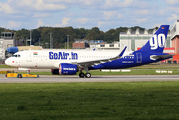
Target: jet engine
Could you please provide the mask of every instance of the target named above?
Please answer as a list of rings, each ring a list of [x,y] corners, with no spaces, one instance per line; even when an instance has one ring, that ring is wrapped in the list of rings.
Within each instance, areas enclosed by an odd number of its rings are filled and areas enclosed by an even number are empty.
[[[67,75],[75,75],[78,69],[77,70],[77,65],[73,64],[66,63],[63,63],[59,64],[59,69],[52,69],[51,72],[52,74],[56,74]]]

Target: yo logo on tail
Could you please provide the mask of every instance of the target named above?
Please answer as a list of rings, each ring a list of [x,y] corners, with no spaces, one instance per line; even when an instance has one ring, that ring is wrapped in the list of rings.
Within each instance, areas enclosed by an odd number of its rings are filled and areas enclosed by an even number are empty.
[[[158,47],[163,48],[165,45],[166,40],[164,39],[166,39],[164,34],[157,34],[159,35],[156,34],[154,35],[153,36],[150,40],[150,45],[152,50],[154,50],[158,48]]]

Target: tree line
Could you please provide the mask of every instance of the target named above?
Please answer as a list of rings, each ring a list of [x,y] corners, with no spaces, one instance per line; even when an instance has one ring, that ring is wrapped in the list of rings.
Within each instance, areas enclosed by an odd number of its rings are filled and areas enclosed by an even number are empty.
[[[65,48],[65,43],[67,40],[67,35],[71,35],[69,36],[70,44],[69,43],[71,49],[72,46],[72,44],[75,40],[75,39],[94,40],[102,40],[105,42],[110,43],[114,41],[119,41],[119,36],[120,32],[125,32],[129,29],[126,27],[120,27],[115,29],[111,29],[105,32],[101,31],[98,27],[94,27],[91,29],[80,28],[66,27],[39,27],[39,28],[31,30],[32,35],[31,33],[32,38],[31,45],[38,46],[39,44],[44,48],[49,48],[50,38],[50,34],[48,33],[54,33],[52,34],[53,42],[53,48],[59,49],[60,48]],[[15,43],[19,43],[18,41],[21,41],[21,45],[25,46],[26,44],[26,40],[29,39],[30,39],[30,31],[27,29],[16,30],[12,30],[1,28],[0,27],[0,32],[5,32],[3,31],[10,32],[15,32]],[[140,27],[138,26],[134,26],[136,27],[131,27],[131,31],[135,31],[138,27],[140,31],[144,31],[145,28]],[[149,29],[149,31],[153,31],[153,29]],[[27,42],[27,45],[29,45],[29,42]],[[154,28],[157,29],[157,28],[158,27]],[[18,47],[19,44],[17,44]]]

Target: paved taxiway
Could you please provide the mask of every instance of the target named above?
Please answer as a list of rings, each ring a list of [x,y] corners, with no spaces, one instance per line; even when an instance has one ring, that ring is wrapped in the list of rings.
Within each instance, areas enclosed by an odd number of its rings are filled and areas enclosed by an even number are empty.
[[[90,78],[80,78],[76,75],[72,76],[65,76],[47,75],[40,75],[40,77],[38,78],[6,78],[4,74],[0,74],[0,83],[43,83],[66,82],[122,82],[139,81],[179,81],[179,75],[94,75]]]

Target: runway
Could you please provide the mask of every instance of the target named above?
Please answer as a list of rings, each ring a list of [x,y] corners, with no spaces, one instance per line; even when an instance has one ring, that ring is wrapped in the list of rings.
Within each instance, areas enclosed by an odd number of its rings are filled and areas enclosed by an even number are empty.
[[[67,82],[65,83],[74,82],[120,82],[143,81],[179,81],[179,75],[94,75],[90,78],[79,78],[78,75],[69,76],[65,76],[47,75],[40,75],[40,77],[38,78],[6,78],[4,74],[0,74],[0,83],[62,83]]]

